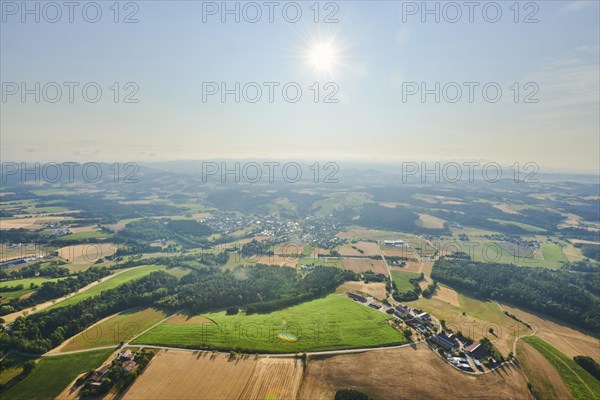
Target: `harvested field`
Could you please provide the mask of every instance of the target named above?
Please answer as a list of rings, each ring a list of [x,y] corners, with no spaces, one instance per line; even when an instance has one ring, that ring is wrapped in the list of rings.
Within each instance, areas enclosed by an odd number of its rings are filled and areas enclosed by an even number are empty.
[[[241,394],[240,399],[255,399],[259,400],[266,399],[295,399],[301,384],[303,372],[302,364],[299,360],[287,359],[278,359],[260,358],[257,363],[245,389]]]
[[[445,221],[443,219],[427,214],[419,214],[419,218],[416,222],[416,225],[420,226],[424,228],[433,229],[443,229]]]
[[[8,219],[4,218],[0,219],[0,229],[21,229],[19,228],[35,230],[43,228],[43,224],[47,222],[55,222],[73,219],[72,217],[64,216],[66,217],[50,216],[36,216],[32,214],[27,214],[27,218],[16,218]]]
[[[502,308],[513,314],[525,322],[529,323],[537,329],[536,335],[553,346],[566,355],[571,358],[577,355],[586,355],[600,362],[600,340],[584,333],[554,321],[547,317],[530,313],[523,310],[502,304]]]
[[[268,265],[274,265],[290,267],[296,267],[298,263],[299,258],[290,256],[286,256],[274,255],[272,256],[268,255],[263,256],[259,256],[253,257],[254,256],[246,257],[244,261],[251,262],[255,262]]]
[[[387,275],[388,273],[386,266],[383,260],[378,260],[358,258],[342,258],[342,264],[345,269],[350,270],[357,273],[362,273],[370,270],[376,273]]]
[[[386,246],[382,244],[381,249],[385,257],[386,256],[407,257],[412,258],[417,257],[414,248],[410,247],[400,247]]]
[[[72,227],[70,227],[69,230],[73,233],[89,232],[97,230],[97,227],[93,225],[88,225],[90,226]]]
[[[58,250],[59,256],[75,264],[92,264],[102,258],[113,255],[116,251],[118,247],[115,243],[94,243],[92,244],[87,244],[71,245],[63,247]]]
[[[517,343],[517,351],[516,355],[520,365],[531,383],[534,391],[543,399],[571,399],[572,397],[570,392],[564,383],[560,375],[548,360],[539,352],[530,345],[521,340]]]
[[[456,307],[460,307],[458,293],[454,290],[439,284],[433,296],[433,298],[446,302]]]
[[[337,249],[341,256],[376,256],[380,255],[379,246],[374,242],[364,242],[359,242],[346,244],[342,246]]]
[[[380,255],[380,252],[378,244],[374,242],[364,242],[360,241],[352,245],[363,251],[362,255],[369,256],[375,256]]]
[[[506,366],[494,372],[483,375],[475,376],[462,373],[449,366],[423,344],[419,344],[414,347],[410,346],[402,348],[354,354],[348,354],[318,359],[309,359],[308,365],[298,398],[310,400],[321,399],[332,399],[337,389],[348,388],[365,392],[371,397],[377,399],[463,399],[467,398],[488,399],[531,399],[526,384],[526,379],[516,367]]]
[[[247,356],[243,358],[238,357],[233,359],[226,355],[203,352],[177,351],[170,350],[159,352],[144,372],[124,395],[123,399],[222,399],[226,400],[237,399],[295,399],[302,376],[302,365],[290,358],[266,359]]]
[[[386,294],[385,283],[379,282],[365,283],[361,281],[349,281],[340,286],[339,292],[360,292],[369,296],[371,296],[379,300],[383,300],[387,297]]]

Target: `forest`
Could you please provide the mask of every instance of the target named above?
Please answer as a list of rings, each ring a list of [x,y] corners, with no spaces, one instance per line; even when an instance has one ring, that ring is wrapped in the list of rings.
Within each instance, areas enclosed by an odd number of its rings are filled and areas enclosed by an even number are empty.
[[[434,279],[455,288],[470,291],[477,297],[502,301],[534,311],[541,312],[561,320],[596,332],[600,331],[600,273],[596,272],[586,273],[540,268],[519,267],[511,264],[489,263],[442,258],[435,262],[431,276]]]
[[[167,296],[159,301],[158,305],[174,309],[186,308],[194,313],[233,306],[247,306],[250,312],[263,312],[285,307],[329,293],[346,280],[356,280],[355,273],[331,267],[317,267],[312,271],[303,275],[290,268],[257,264],[255,267],[240,267],[233,273],[229,271],[207,274],[194,273],[182,278],[180,284],[172,295]]]

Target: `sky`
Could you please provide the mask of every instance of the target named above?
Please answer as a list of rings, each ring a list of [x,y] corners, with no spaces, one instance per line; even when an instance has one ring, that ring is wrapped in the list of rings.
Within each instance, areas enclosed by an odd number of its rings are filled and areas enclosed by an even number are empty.
[[[145,161],[238,158],[375,161],[379,162],[473,160],[488,160],[507,165],[530,162],[552,169],[598,171],[600,163],[599,1],[475,2],[472,9],[463,2],[350,1],[246,2],[143,1],[127,2],[76,2],[73,10],[58,3],[1,1],[0,75],[2,83],[0,155],[3,161]]]

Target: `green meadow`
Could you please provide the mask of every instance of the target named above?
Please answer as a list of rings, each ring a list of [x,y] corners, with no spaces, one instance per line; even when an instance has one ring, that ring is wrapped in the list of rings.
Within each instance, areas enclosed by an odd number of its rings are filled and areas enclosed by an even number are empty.
[[[387,321],[390,317],[385,314],[337,295],[329,296],[270,313],[246,315],[242,313],[235,315],[226,315],[225,311],[203,314],[204,320],[198,322],[198,318],[191,319],[197,323],[183,323],[179,321],[167,320],[133,341],[132,344],[158,345],[191,348],[213,348],[249,352],[290,353],[383,346],[407,342],[402,333],[391,327]],[[285,334],[291,335],[287,339]]]

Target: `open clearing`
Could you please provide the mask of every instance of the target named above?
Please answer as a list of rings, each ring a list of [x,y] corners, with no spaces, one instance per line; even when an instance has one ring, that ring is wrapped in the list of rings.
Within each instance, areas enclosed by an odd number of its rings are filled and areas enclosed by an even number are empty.
[[[302,377],[302,366],[300,362],[290,358],[273,359],[252,357],[248,356],[231,358],[227,355],[202,352],[163,350],[158,353],[143,373],[126,393],[123,398],[128,400],[141,399],[219,399],[227,400],[240,399],[295,399]]]
[[[136,309],[127,310],[107,318],[94,325],[82,332],[66,341],[56,349],[59,352],[66,352],[113,345],[117,345],[122,341],[126,341],[164,319],[167,315],[164,311],[152,308]]]
[[[341,285],[337,292],[339,293],[352,292],[359,292],[375,298],[380,301],[385,299],[387,296],[385,285],[385,283],[381,282],[375,282],[367,283],[360,281],[349,281]]]
[[[109,349],[104,349],[89,352],[42,358],[31,374],[2,394],[3,399],[19,400],[46,399],[52,399],[59,395],[76,377],[82,373],[98,367],[109,357],[113,350]]]
[[[408,280],[417,278],[421,275],[418,273],[401,271],[399,270],[391,270],[393,280],[399,293],[409,292],[415,289],[413,285]]]
[[[443,229],[445,221],[443,219],[427,214],[419,214],[419,218],[416,222],[416,225],[424,228],[431,229]]]
[[[517,351],[516,355],[520,365],[531,383],[535,392],[543,399],[554,399],[558,400],[565,399],[571,399],[572,397],[568,389],[565,385],[557,371],[547,359],[538,351],[530,345],[519,339],[517,346]]]
[[[449,366],[423,344],[414,346],[355,354],[349,354],[318,358],[310,358],[298,398],[307,400],[322,399],[333,399],[336,389],[349,388],[365,392],[375,399],[530,399],[524,376],[515,366],[505,366],[489,374],[475,376],[462,373]]]
[[[577,400],[581,400],[596,399],[600,398],[600,382],[587,372],[573,360],[562,353],[538,337],[533,336],[522,339],[538,351],[553,365],[571,393],[573,398]]]
[[[536,335],[556,348],[561,352],[572,358],[578,355],[586,355],[600,362],[600,340],[584,333],[557,322],[545,316],[530,313],[517,308],[502,304],[502,308],[535,327],[536,331]]]
[[[383,260],[376,260],[364,258],[343,258],[342,261],[343,268],[358,273],[363,273],[368,271],[372,271],[376,273],[387,275],[388,273],[386,266]]]
[[[515,215],[516,214],[520,214],[519,212],[509,207],[511,206],[505,203],[501,203],[499,204],[494,204],[493,207],[507,214],[511,214]]]
[[[153,328],[132,342],[137,345],[157,345],[190,348],[202,348],[237,349],[247,352],[294,353],[299,352],[383,346],[407,342],[402,333],[391,327],[388,322],[389,316],[341,296],[333,294],[329,296],[270,313],[246,315],[241,313],[234,315],[226,315],[225,311],[203,314],[212,323],[173,323],[170,319]],[[286,340],[281,335],[291,335],[293,340]]]

